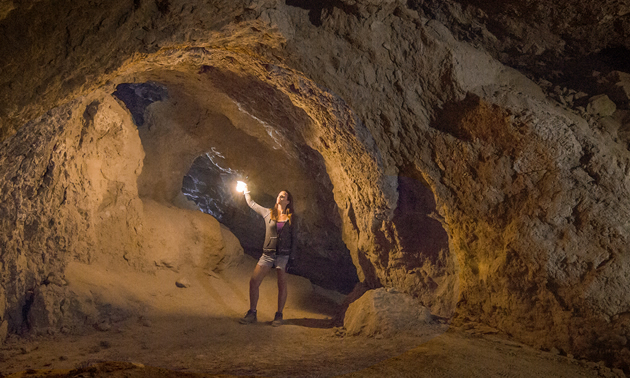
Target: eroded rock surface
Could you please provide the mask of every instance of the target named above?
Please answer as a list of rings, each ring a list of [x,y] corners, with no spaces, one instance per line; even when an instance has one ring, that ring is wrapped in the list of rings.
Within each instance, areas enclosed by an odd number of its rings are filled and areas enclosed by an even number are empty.
[[[422,328],[430,324],[432,320],[429,310],[408,294],[401,293],[391,289],[378,288],[380,289],[370,290],[350,305],[345,313],[344,326],[348,335],[355,335],[360,334],[368,336],[390,337],[402,332],[410,333],[417,332],[422,332]]]
[[[160,122],[182,120],[175,98],[196,100],[192,113],[231,121],[239,131],[271,148],[269,154],[305,164],[304,171],[326,176],[332,187],[334,216],[303,208],[311,222],[337,222],[361,282],[372,288],[387,286],[416,297],[436,315],[486,323],[532,345],[599,360],[628,370],[630,353],[625,341],[630,336],[629,259],[626,249],[630,228],[628,128],[627,75],[620,63],[582,64],[599,58],[596,45],[627,51],[628,11],[622,3],[565,2],[554,6],[569,12],[552,12],[533,3],[482,4],[478,2],[422,2],[338,1],[319,6],[271,1],[216,1],[211,4],[184,1],[120,3],[104,12],[104,4],[80,5],[47,1],[2,9],[0,25],[9,33],[0,53],[2,66],[0,101],[6,105],[0,113],[4,140],[0,154],[2,279],[7,305],[3,317],[13,332],[26,323],[22,312],[28,302],[45,309],[47,301],[34,302],[32,295],[51,273],[63,273],[67,261],[117,264],[123,261],[134,269],[151,269],[151,255],[142,247],[147,234],[135,226],[143,223],[143,196],[165,205],[179,194],[183,175],[205,147],[206,129],[188,124],[171,137],[174,145],[193,145],[182,158],[143,161],[142,154],[162,150],[142,143],[127,111],[111,97],[117,83],[163,82],[181,93],[147,107],[147,133],[162,130]],[[309,189],[311,182],[298,175],[288,178],[306,202],[316,204]],[[574,59],[569,78],[550,65],[556,56]],[[532,21],[541,14],[555,22],[535,39],[538,26]],[[224,110],[210,114],[207,98],[211,86]],[[271,196],[280,188],[261,183],[261,191]],[[35,43],[17,44],[26,29]],[[216,135],[227,146],[234,136],[218,131]],[[25,16],[39,21],[30,26],[19,23]],[[125,246],[138,245],[133,252],[124,257]],[[70,13],[61,23],[58,8]],[[431,238],[413,238],[431,229]],[[210,218],[212,234],[221,227]],[[197,256],[218,256],[201,249]]]
[[[144,154],[138,132],[125,110],[110,94],[96,93],[90,98],[81,98],[55,110],[27,125],[5,143],[7,155],[2,156],[5,179],[3,184],[2,252],[5,304],[4,316],[13,332],[29,329],[35,332],[53,333],[58,331],[73,332],[102,321],[125,318],[125,309],[118,310],[88,293],[79,293],[64,280],[66,266],[72,262],[110,266],[113,271],[129,269],[150,272],[163,267],[177,270],[183,265],[214,271],[234,263],[243,253],[238,241],[213,218],[198,212],[180,209],[147,199],[143,201],[138,196],[137,179],[142,169]],[[19,153],[12,148],[21,148]]]

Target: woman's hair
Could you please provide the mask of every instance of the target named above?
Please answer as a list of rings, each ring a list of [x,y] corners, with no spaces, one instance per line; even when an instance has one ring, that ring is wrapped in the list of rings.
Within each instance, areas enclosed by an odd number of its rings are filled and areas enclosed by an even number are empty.
[[[286,192],[287,196],[288,203],[286,207],[286,213],[288,217],[289,220],[289,224],[291,224],[291,219],[293,211],[293,201],[292,194],[287,190],[281,190],[285,192]],[[277,208],[277,202],[273,207],[271,211],[271,219],[277,221],[279,216]]]

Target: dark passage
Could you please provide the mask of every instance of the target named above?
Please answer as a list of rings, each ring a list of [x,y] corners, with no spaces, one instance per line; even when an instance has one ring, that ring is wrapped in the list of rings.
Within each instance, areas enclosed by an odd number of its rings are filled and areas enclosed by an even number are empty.
[[[118,85],[115,92],[111,94],[124,102],[132,115],[133,121],[136,126],[141,126],[145,123],[144,114],[147,107],[152,103],[158,101],[162,101],[168,98],[168,92],[166,87],[154,82],[149,82],[145,83],[123,83]]]

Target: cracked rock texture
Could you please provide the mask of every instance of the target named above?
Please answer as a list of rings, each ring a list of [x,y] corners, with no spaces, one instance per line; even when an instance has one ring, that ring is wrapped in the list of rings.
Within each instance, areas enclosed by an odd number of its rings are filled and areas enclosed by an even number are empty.
[[[348,0],[317,3],[294,1],[182,1],[74,2],[67,1],[1,2],[0,27],[6,39],[0,47],[0,115],[3,143],[0,152],[0,243],[2,254],[3,319],[12,333],[29,326],[36,330],[58,328],[83,309],[58,312],[54,300],[39,299],[45,290],[56,293],[45,298],[74,297],[46,280],[51,275],[62,278],[68,262],[120,265],[128,269],[155,269],[153,250],[182,241],[160,238],[167,219],[191,234],[191,240],[213,240],[190,251],[170,254],[160,265],[196,264],[211,270],[236,258],[241,250],[211,216],[173,207],[184,174],[209,141],[184,151],[183,159],[146,160],[144,156],[161,151],[146,144],[142,134],[160,131],[169,108],[186,99],[197,101],[192,113],[213,114],[205,119],[211,126],[226,116],[235,131],[270,150],[261,155],[269,159],[279,156],[315,177],[287,176],[305,202],[318,198],[336,203],[302,210],[306,223],[332,222],[339,229],[360,280],[370,288],[385,286],[414,296],[435,315],[487,324],[532,345],[598,360],[628,370],[630,359],[626,338],[630,337],[630,256],[627,252],[630,219],[628,71],[614,54],[628,50],[629,11],[622,2],[563,2],[548,8],[536,2],[440,2]],[[127,109],[111,95],[119,83],[164,83],[169,89],[169,102],[150,104],[145,113],[147,129],[136,129]],[[175,130],[173,146],[200,142],[212,132],[189,125]],[[271,170],[260,178],[260,193],[275,196]],[[22,312],[30,308],[46,314],[27,321]],[[234,136],[216,131],[217,148]],[[217,101],[204,100],[213,92]],[[322,261],[337,253],[329,250]]]
[[[345,314],[344,324],[347,334],[352,335],[362,334],[367,336],[390,337],[400,333],[407,333],[422,332],[424,326],[432,322],[430,311],[408,294],[399,293],[392,289],[380,288],[368,291],[357,300],[350,304]]]

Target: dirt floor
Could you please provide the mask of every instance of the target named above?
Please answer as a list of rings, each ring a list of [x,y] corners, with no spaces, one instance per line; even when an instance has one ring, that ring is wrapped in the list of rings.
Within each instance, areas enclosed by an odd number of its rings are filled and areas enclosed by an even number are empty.
[[[467,325],[456,329],[439,323],[402,335],[390,338],[346,336],[342,327],[333,327],[331,320],[338,308],[336,294],[316,289],[305,279],[291,275],[289,283],[290,294],[285,313],[286,324],[280,327],[270,326],[275,311],[276,289],[275,274],[270,274],[262,285],[258,324],[242,325],[237,322],[247,309],[248,278],[256,262],[247,256],[243,263],[219,274],[208,275],[198,272],[178,273],[166,270],[154,274],[98,272],[93,266],[75,266],[68,270],[69,285],[120,300],[119,305],[135,306],[135,315],[124,320],[80,335],[53,335],[25,338],[10,337],[0,351],[0,376],[17,377],[202,377],[222,375],[281,377],[326,377],[343,375],[358,377],[626,377],[621,371],[608,369],[604,365],[537,350],[515,342],[484,326]],[[184,277],[190,282],[189,288],[179,288],[174,283]],[[90,286],[98,276],[99,287]]]

